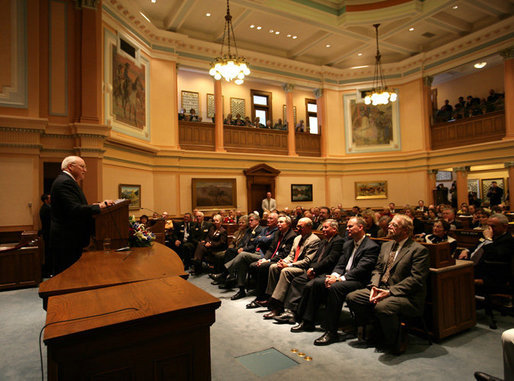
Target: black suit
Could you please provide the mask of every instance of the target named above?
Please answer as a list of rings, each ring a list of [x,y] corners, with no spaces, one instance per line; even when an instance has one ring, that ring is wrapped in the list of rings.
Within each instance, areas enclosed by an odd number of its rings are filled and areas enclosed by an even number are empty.
[[[191,259],[195,251],[197,245],[194,241],[194,230],[197,224],[193,222],[183,222],[174,226],[172,238],[171,247],[181,258],[186,269],[190,266]],[[176,241],[180,241],[180,245],[176,245]]]
[[[331,273],[336,273],[345,279],[334,283],[327,289],[325,285],[325,276],[319,276],[311,281],[310,287],[305,287],[302,300],[299,309],[299,318],[308,322],[314,323],[315,317],[320,304],[326,300],[326,330],[333,333],[337,332],[340,313],[347,294],[366,285],[369,281],[373,269],[377,261],[379,250],[379,246],[368,237],[366,235],[356,250],[348,272],[346,269],[355,247],[355,241],[352,239],[344,243],[341,256]]]
[[[51,192],[52,207],[51,212],[50,246],[53,253],[55,264],[55,274],[60,273],[77,261],[80,257],[82,253],[82,249],[89,244],[91,235],[94,231],[93,215],[100,213],[100,207],[97,205],[88,205],[86,198],[82,190],[74,179],[69,175],[63,172],[57,176],[52,185]]]
[[[329,241],[324,239],[320,244],[314,262],[311,266],[315,275],[320,276],[330,272],[335,266],[343,252],[343,247],[344,241],[343,237],[336,235]],[[312,282],[305,273],[294,278],[288,291],[284,304],[285,308],[296,311],[302,297],[302,293],[307,284]]]
[[[45,262],[42,269],[42,274],[44,277],[48,277],[53,274],[53,267],[54,269],[53,261],[53,257],[50,248],[50,237],[51,215],[51,206],[44,202],[40,209],[39,214],[41,222],[41,228],[40,233],[43,237],[44,243],[44,254]]]
[[[483,246],[483,253],[479,261],[475,267],[475,278],[484,280],[484,286],[486,288],[504,285],[512,279],[512,268],[511,263],[514,250],[514,239],[508,230],[506,233],[497,238],[493,238],[493,242],[487,245]]]

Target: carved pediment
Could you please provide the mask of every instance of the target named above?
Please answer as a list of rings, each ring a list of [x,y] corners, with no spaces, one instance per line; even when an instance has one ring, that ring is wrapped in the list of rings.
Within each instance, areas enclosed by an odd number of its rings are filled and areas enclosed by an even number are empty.
[[[248,176],[270,176],[275,177],[279,175],[280,171],[264,163],[262,163],[254,166],[248,169],[244,170],[245,175]]]

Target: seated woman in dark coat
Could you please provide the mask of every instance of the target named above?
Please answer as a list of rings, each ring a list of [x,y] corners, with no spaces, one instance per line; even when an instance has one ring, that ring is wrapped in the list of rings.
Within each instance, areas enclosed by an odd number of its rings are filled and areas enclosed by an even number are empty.
[[[453,256],[457,247],[457,241],[452,237],[448,236],[448,232],[450,231],[450,224],[444,220],[440,220],[435,222],[433,226],[433,230],[432,234],[430,234],[424,237],[424,241],[428,243],[435,243],[433,244],[444,242],[448,242],[450,245],[450,251]]]

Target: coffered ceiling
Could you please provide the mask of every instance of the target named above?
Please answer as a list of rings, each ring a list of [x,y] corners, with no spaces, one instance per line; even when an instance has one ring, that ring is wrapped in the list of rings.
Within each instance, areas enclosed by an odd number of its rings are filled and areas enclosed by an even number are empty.
[[[302,62],[344,69],[360,66],[373,65],[376,52],[375,34],[373,24],[380,23],[379,40],[383,63],[399,62],[407,58],[436,48],[506,19],[514,14],[514,0],[310,0],[230,0],[230,7],[238,47],[278,57],[293,59]],[[202,41],[218,43],[222,39],[226,10],[226,0],[154,0],[124,0],[132,8],[139,9],[157,29],[175,32]]]

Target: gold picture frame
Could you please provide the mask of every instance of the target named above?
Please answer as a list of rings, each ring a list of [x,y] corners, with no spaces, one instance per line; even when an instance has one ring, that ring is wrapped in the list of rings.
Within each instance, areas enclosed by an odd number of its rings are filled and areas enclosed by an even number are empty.
[[[229,209],[237,207],[237,194],[236,179],[224,178],[192,178],[192,207],[193,209],[197,208],[202,210],[211,209]]]
[[[379,180],[381,181],[359,181],[355,182],[355,199],[387,199],[387,181]]]
[[[126,199],[130,200],[129,210],[137,210],[141,209],[141,185],[129,184],[119,184],[119,193],[118,198],[122,199]]]

